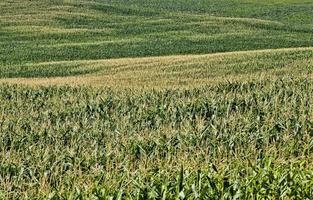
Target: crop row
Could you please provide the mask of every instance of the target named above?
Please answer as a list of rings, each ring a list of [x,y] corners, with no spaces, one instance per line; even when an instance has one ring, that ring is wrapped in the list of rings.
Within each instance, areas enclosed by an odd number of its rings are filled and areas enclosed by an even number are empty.
[[[146,199],[147,195],[152,198],[186,198],[191,199],[196,197],[216,199],[234,197],[240,198],[287,197],[305,198],[312,196],[313,106],[313,85],[310,79],[291,79],[285,78],[273,81],[235,82],[193,89],[143,90],[115,90],[107,88],[71,87],[33,87],[2,85],[0,90],[0,194],[5,198],[49,198],[76,198],[113,197]]]

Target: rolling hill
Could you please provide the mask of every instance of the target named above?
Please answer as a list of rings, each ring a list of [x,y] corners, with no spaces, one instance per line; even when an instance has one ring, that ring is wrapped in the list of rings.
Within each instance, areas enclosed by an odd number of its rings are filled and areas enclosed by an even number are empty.
[[[90,0],[0,0],[0,199],[310,199],[313,195],[313,29],[313,1],[306,0]]]

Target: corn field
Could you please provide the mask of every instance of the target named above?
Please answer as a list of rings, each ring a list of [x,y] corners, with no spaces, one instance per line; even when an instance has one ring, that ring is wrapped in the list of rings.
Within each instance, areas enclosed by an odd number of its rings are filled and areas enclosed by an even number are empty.
[[[0,0],[0,199],[103,200],[143,200],[152,199],[161,200],[254,199],[309,200],[313,198],[313,0],[99,0]]]
[[[312,163],[313,143],[313,83],[310,79],[284,78],[273,81],[233,82],[212,86],[205,86],[195,89],[141,90],[122,90],[116,91],[109,88],[98,89],[87,87],[56,86],[35,88],[26,86],[4,85],[0,87],[1,116],[0,121],[0,192],[1,198],[58,199],[247,199],[310,199],[313,194],[313,167]]]

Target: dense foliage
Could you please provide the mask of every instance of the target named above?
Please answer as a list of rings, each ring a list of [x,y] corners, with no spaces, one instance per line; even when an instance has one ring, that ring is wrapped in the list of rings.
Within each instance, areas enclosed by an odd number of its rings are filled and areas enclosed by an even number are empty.
[[[0,148],[1,154],[0,187],[2,196],[14,198],[27,197],[56,198],[131,197],[140,199],[185,197],[191,199],[196,197],[217,199],[234,197],[244,199],[267,197],[278,198],[295,197],[305,199],[313,195],[313,173],[312,168],[313,138],[313,85],[311,80],[299,79],[282,79],[275,81],[266,81],[239,83],[236,82],[187,90],[161,90],[147,91],[133,90],[115,91],[111,89],[96,89],[85,87],[47,87],[33,88],[17,86],[1,86],[0,91],[1,114],[0,125]]]
[[[243,199],[313,199],[313,29],[313,3],[309,0],[95,0],[1,0],[0,5],[0,199]]]

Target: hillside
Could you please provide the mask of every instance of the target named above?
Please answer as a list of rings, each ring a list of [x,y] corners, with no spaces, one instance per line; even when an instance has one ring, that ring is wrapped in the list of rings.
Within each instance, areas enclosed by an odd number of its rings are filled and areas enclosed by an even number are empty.
[[[274,79],[286,77],[312,77],[313,67],[313,48],[290,48],[286,49],[266,50],[195,55],[173,56],[138,58],[106,59],[104,60],[85,60],[65,61],[45,62],[33,64],[26,64],[20,67],[13,66],[0,68],[0,82],[15,83],[22,83],[30,85],[63,85],[67,84],[76,85],[108,86],[117,89],[134,88],[153,88],[157,89],[172,88],[190,88],[221,83],[228,81],[242,81],[268,79]]]
[[[148,1],[140,0],[124,1],[120,0],[116,1],[98,0],[87,1],[55,0],[30,1],[18,0],[11,1],[3,0],[0,7],[0,66],[14,66],[29,63],[37,63],[51,61],[88,60],[127,57],[138,57],[187,54],[204,54],[220,52],[298,47],[308,47],[313,46],[312,31],[313,3],[305,0],[291,0],[285,1],[269,0],[263,3],[253,0],[220,1],[212,0],[180,0],[170,1],[156,0]]]
[[[87,0],[0,0],[0,199],[201,199],[312,199],[313,190],[313,1],[307,0]]]

